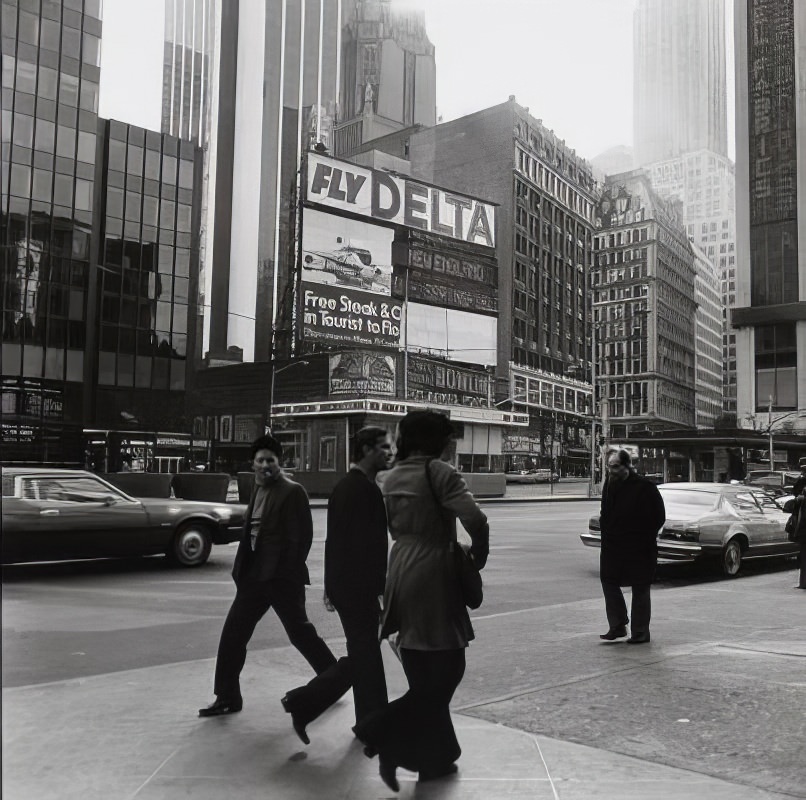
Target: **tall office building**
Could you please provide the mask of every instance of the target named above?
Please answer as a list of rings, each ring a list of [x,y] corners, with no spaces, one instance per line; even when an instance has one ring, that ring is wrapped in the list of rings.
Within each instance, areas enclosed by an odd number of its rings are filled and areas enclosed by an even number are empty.
[[[591,165],[511,97],[507,102],[412,134],[406,144],[414,176],[438,185],[447,186],[499,203],[497,244],[499,308],[497,346],[498,399],[529,415],[529,428],[514,430],[504,443],[509,468],[556,467],[564,474],[586,474],[590,461],[590,383],[584,380],[589,375],[590,345],[587,340],[588,280],[591,264],[596,186]]]
[[[727,155],[725,0],[640,0],[634,16],[634,131],[635,165],[649,172],[655,190],[682,203],[683,219],[691,241],[701,249],[719,271],[723,309],[723,413],[736,415],[736,350],[735,333],[728,324],[728,311],[735,303],[735,205],[734,168]]]
[[[2,443],[4,460],[39,460],[58,463],[75,457],[89,412],[87,386],[92,386],[93,364],[87,353],[87,318],[94,305],[94,289],[90,274],[91,254],[95,245],[92,219],[95,188],[100,67],[101,0],[70,0],[42,5],[2,1],[2,154],[0,200],[0,246],[2,250]]]
[[[800,415],[806,407],[806,268],[806,152],[806,96],[798,80],[806,73],[806,6],[799,0],[736,0],[735,23],[737,139],[737,302],[731,319],[737,329],[738,387],[738,415],[740,424],[751,425],[758,414],[765,422],[770,411],[784,417],[779,430],[795,423],[803,431]]]
[[[725,25],[724,0],[639,0],[634,19],[634,145],[636,166],[642,166],[699,150],[705,149],[727,156]]]
[[[162,114],[162,131],[184,139],[193,139],[203,146],[209,134],[210,106],[213,83],[214,52],[216,41],[216,17],[221,9],[221,2],[216,0],[165,0],[165,29]]]

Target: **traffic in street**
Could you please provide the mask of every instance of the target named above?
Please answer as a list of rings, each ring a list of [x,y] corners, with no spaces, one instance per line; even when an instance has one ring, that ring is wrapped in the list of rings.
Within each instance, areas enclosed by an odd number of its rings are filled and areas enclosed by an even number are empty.
[[[806,782],[795,743],[804,726],[802,664],[806,651],[806,632],[792,559],[746,564],[736,578],[724,578],[694,565],[663,565],[653,586],[653,641],[644,649],[600,641],[598,634],[607,629],[598,574],[598,551],[582,545],[579,536],[598,504],[588,501],[485,504],[492,531],[491,555],[484,573],[485,603],[473,615],[476,638],[469,648],[467,674],[454,700],[455,710],[525,730],[798,796]],[[12,688],[214,657],[223,618],[235,592],[230,575],[235,545],[215,547],[208,563],[190,572],[173,567],[165,557],[7,566],[3,572],[3,685]],[[325,510],[314,509],[315,538],[309,561],[312,584],[308,591],[309,615],[322,636],[338,651],[344,644],[338,620],[322,608],[321,597]],[[271,612],[259,625],[249,649],[284,662],[300,657],[290,652],[281,627]],[[188,715],[210,696],[210,684],[185,686]]]

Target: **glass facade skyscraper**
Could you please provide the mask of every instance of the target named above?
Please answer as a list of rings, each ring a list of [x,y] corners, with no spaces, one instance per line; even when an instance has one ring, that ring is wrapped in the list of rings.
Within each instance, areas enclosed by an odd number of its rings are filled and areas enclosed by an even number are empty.
[[[98,90],[100,74],[101,0],[82,0],[9,2],[2,0],[2,185],[0,205],[0,244],[2,248],[2,407],[4,460],[23,459],[35,451],[43,461],[62,461],[80,435],[87,399],[84,386],[90,375],[86,357],[88,306],[91,301],[92,212],[95,183]]]

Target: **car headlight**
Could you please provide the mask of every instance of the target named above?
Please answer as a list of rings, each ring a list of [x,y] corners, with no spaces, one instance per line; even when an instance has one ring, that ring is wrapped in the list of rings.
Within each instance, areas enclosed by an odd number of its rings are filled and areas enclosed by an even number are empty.
[[[223,521],[226,521],[230,519],[232,515],[232,509],[225,506],[217,506],[212,509],[213,513]]]

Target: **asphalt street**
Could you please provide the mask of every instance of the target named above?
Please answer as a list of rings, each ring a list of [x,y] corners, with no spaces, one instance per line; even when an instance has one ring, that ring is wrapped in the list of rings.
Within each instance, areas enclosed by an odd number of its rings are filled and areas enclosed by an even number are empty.
[[[793,562],[752,565],[731,581],[685,565],[662,569],[653,591],[653,642],[644,647],[600,643],[598,636],[606,627],[598,582],[598,552],[582,546],[578,537],[596,504],[580,501],[557,503],[508,503],[484,506],[491,520],[493,549],[485,572],[486,600],[474,617],[477,638],[468,652],[468,671],[453,704],[464,713],[558,739],[581,743],[797,797],[806,797],[806,770],[802,753],[806,735],[806,629],[803,592],[794,591]],[[235,547],[214,548],[210,563],[196,570],[171,569],[161,558],[9,567],[3,571],[3,686],[26,686],[141,667],[212,658],[233,591],[229,574]],[[344,650],[337,619],[321,607],[324,510],[316,510],[309,609],[311,618],[338,653]],[[300,658],[288,645],[280,626],[271,614],[260,625],[250,648],[264,658],[293,663]],[[209,699],[210,686],[200,687],[196,707]]]

